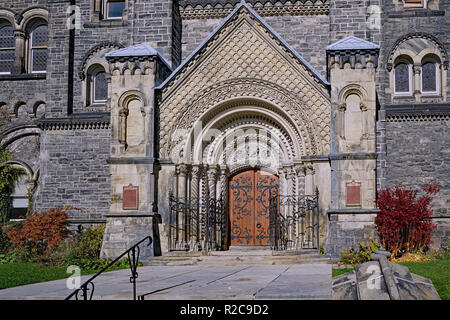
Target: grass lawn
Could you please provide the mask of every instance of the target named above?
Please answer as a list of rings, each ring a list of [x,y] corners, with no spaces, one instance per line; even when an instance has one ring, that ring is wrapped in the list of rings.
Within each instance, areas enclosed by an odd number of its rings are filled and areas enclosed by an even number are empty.
[[[67,278],[72,274],[66,273],[66,267],[38,267],[38,264],[34,263],[10,263],[0,265],[0,289],[3,289],[18,286],[29,284],[49,281]],[[86,270],[81,270],[81,275],[95,274],[98,271]],[[117,268],[113,269],[117,271]]]
[[[332,269],[332,277],[335,277],[340,275],[343,274],[350,272],[354,269],[352,268],[345,268],[343,269]]]
[[[425,262],[402,262],[398,264],[400,264],[408,267],[411,272],[425,277],[431,280],[442,300],[450,300],[450,259],[446,258],[447,259],[440,259],[432,260]],[[332,269],[332,275],[334,277],[351,271],[354,269],[351,268],[347,269]]]
[[[433,260],[426,262],[404,262],[398,263],[408,267],[411,272],[425,277],[431,280],[442,300],[450,300],[450,259]]]

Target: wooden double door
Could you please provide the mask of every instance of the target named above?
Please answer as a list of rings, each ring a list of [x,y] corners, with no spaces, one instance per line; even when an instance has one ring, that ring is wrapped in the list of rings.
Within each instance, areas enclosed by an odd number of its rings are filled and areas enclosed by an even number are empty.
[[[229,192],[230,246],[265,246],[270,245],[270,238],[269,227],[270,223],[269,210],[269,200],[271,196],[278,193],[279,185],[278,177],[272,174],[259,170],[249,170],[237,174],[230,179],[229,184]]]

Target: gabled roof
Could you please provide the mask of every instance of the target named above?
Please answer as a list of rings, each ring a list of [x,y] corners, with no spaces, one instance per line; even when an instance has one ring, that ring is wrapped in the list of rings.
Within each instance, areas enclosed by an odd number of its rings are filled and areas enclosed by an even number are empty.
[[[160,58],[162,62],[166,64],[169,69],[172,70],[171,65],[159,52],[146,43],[142,43],[127,47],[107,53],[104,57],[112,59],[114,58],[129,57],[151,57],[156,56]]]
[[[256,19],[259,22],[272,33],[275,38],[283,44],[307,69],[325,85],[331,84],[323,77],[296,51],[269,25],[244,1],[246,0],[241,0],[240,4],[224,19],[220,25],[216,27],[212,33],[179,65],[164,82],[154,89],[163,89],[167,83],[168,83],[195,57],[197,53],[201,51],[214,36],[223,28],[226,23],[232,19],[239,10],[244,6]]]
[[[368,41],[358,38],[354,36],[349,36],[347,37],[342,39],[328,46],[327,46],[326,50],[330,51],[345,50],[369,50],[378,49],[381,47],[380,46]]]

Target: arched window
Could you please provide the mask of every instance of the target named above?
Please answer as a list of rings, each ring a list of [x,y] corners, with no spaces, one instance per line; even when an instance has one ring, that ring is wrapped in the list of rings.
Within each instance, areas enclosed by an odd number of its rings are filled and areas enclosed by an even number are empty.
[[[395,87],[394,89],[396,95],[412,95],[412,64],[405,60],[401,59],[396,64],[394,68],[394,79],[395,79],[394,83]]]
[[[28,202],[28,186],[27,181],[28,177],[25,173],[19,177],[14,187],[11,196],[11,203],[12,205],[9,214],[9,219],[21,219],[25,217],[27,213],[29,203]]]
[[[421,78],[421,82],[422,92],[426,94],[439,94],[440,84],[440,65],[437,59],[431,57],[427,57],[423,59],[422,63]]]
[[[87,93],[88,91],[88,105],[103,104],[107,103],[108,93],[108,84],[105,69],[100,65],[95,65],[88,69],[88,83],[87,81],[88,88]]]
[[[0,21],[0,74],[10,74],[14,63],[15,55],[15,40],[13,28],[9,23]]]
[[[48,33],[48,28],[46,22],[37,22],[32,26],[30,30],[29,43],[29,71],[32,73],[41,73],[46,72],[47,62]]]

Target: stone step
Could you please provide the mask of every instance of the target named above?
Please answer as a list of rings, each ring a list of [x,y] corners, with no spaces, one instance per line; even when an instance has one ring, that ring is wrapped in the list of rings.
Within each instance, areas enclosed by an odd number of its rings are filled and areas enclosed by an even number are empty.
[[[189,265],[267,265],[317,263],[329,263],[330,261],[329,257],[311,251],[303,252],[296,254],[288,254],[282,255],[279,253],[273,256],[271,251],[265,251],[261,252],[252,250],[253,254],[248,254],[248,251],[230,251],[222,251],[210,252],[209,255],[188,256],[174,255],[166,255],[158,257],[153,257],[148,261],[143,264],[146,265],[174,266]]]

